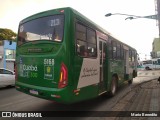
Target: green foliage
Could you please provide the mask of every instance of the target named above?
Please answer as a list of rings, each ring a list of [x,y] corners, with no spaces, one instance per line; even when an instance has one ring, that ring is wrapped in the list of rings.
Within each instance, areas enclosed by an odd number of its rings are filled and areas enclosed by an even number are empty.
[[[0,41],[3,40],[10,40],[15,41],[16,39],[17,34],[12,31],[13,30],[8,29],[0,28]]]

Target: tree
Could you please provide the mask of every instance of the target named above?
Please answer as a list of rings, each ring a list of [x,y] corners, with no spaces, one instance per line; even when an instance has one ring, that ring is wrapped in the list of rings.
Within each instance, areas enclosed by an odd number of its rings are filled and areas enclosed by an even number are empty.
[[[17,34],[12,31],[13,30],[8,29],[0,28],[0,40],[10,40],[15,41],[16,39]]]

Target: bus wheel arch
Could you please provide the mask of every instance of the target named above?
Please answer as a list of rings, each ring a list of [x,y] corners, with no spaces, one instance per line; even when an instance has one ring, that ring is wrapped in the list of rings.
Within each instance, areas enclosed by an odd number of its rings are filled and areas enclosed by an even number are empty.
[[[110,85],[110,87],[109,96],[112,97],[116,94],[118,86],[118,75],[117,74],[113,74],[111,80],[112,78]]]
[[[133,70],[132,76],[133,78],[137,77],[137,71],[135,70]]]
[[[148,66],[147,67],[146,65],[145,70],[153,70]]]

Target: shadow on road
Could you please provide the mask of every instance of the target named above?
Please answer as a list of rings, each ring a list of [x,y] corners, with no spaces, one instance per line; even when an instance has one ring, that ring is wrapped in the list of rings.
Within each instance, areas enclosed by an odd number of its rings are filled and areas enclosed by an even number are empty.
[[[65,111],[69,114],[71,114],[68,116],[76,116],[74,117],[63,117],[61,113],[58,113],[59,114],[58,116],[60,117],[49,118],[45,118],[48,120],[52,119],[59,120],[64,120],[62,119],[69,120],[86,120],[90,119],[91,116],[96,116],[92,118],[95,118],[101,116],[99,115],[101,111],[111,111],[111,109],[123,96],[129,90],[131,85],[129,85],[126,83],[120,87],[119,88],[117,93],[116,96],[112,97],[108,97],[107,95],[103,95],[96,98],[80,102],[68,105],[59,103],[57,103],[53,101],[44,100],[39,98],[33,97],[32,96],[23,94],[26,100],[25,101],[20,103],[17,100],[17,108],[11,108],[11,110],[13,110],[21,112],[23,111],[24,113],[25,111],[32,112],[43,112],[48,111],[50,115],[51,114],[55,114],[58,112],[53,112],[56,111]],[[8,88],[1,88],[0,90],[7,90],[8,92]],[[18,118],[13,118],[9,120],[15,120]],[[22,120],[24,120],[27,118],[22,118]],[[30,118],[30,120],[34,119],[36,118]],[[14,91],[17,93],[18,95],[18,91]],[[86,117],[81,117],[81,116],[85,116]],[[14,87],[11,88],[14,89]],[[40,119],[39,117],[38,120]],[[21,107],[18,107],[19,106]],[[77,116],[79,117],[76,117]]]
[[[15,86],[2,86],[1,85],[0,90],[4,90],[12,88],[15,88]]]
[[[111,107],[114,106],[121,97],[123,97],[124,94],[128,91],[129,91],[130,87],[130,85],[126,84],[125,84],[118,88],[117,94],[113,97],[110,97],[106,94],[99,96],[95,98],[80,102],[72,104],[63,104],[52,101],[45,102],[44,104],[38,107],[32,108],[33,111],[87,111],[85,112],[90,111],[107,111],[111,110]],[[128,90],[126,90],[127,88]]]

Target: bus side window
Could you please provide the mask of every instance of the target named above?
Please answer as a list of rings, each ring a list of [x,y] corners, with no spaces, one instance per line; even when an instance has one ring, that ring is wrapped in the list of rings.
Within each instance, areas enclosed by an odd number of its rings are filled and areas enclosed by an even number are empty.
[[[122,43],[120,46],[120,52],[121,50],[120,54],[122,61],[124,58],[124,51]]]
[[[121,52],[120,45],[121,44],[117,43],[117,59],[121,59]]]
[[[107,44],[105,42],[103,45],[103,58],[105,61],[107,54],[106,56]]]
[[[86,33],[86,27],[84,25],[77,23],[76,24],[76,37],[77,49],[76,47],[78,55],[80,56],[84,56],[84,52],[86,48],[87,49]]]
[[[132,52],[133,51],[129,50],[129,61],[132,61]]]
[[[80,56],[88,57],[86,56],[88,56],[88,52],[86,48],[85,50],[85,46],[80,46]]]
[[[108,55],[109,59],[112,59],[112,46],[110,38],[108,42],[107,41],[108,51]]]
[[[87,50],[87,43],[83,41],[77,40],[77,52],[79,56],[87,56],[88,51]]]
[[[112,48],[113,52],[112,50],[113,54],[113,59],[116,59],[117,57],[117,51],[116,42],[112,42]]]
[[[132,61],[135,61],[135,52],[136,51],[132,50]]]
[[[76,23],[76,35],[77,49],[76,47],[78,55],[84,57],[95,57],[97,56],[97,52],[96,39],[96,34],[95,30],[91,29],[88,27],[80,23]]]
[[[89,55],[87,56],[92,57],[96,57],[97,55],[97,51],[96,47],[97,49],[96,44],[96,35],[95,31],[89,28],[87,28],[87,42],[88,48],[87,48]]]

